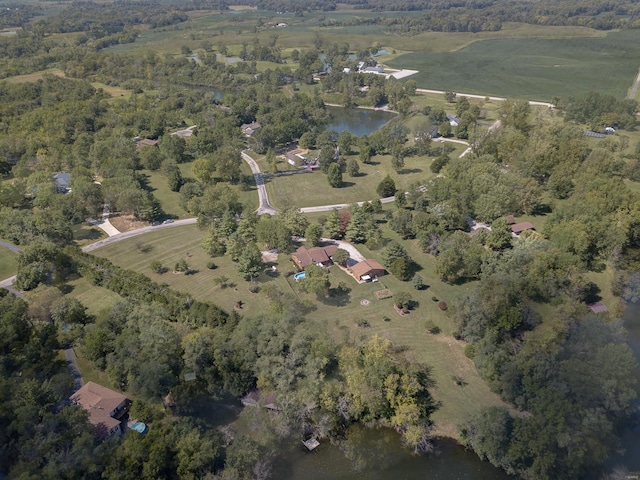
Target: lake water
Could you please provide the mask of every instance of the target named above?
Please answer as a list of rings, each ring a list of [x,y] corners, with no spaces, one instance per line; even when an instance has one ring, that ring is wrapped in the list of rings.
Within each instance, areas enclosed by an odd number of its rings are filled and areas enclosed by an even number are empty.
[[[390,120],[396,117],[396,114],[386,111],[363,109],[335,107],[328,106],[327,109],[333,118],[331,122],[326,128],[328,130],[333,130],[341,134],[345,130],[356,136],[369,135],[377,130]]]
[[[283,447],[275,460],[272,478],[286,480],[416,480],[507,480],[512,478],[488,463],[480,460],[473,452],[466,450],[451,440],[437,440],[436,445],[437,453],[425,455],[415,455],[409,450],[403,448],[398,433],[388,429],[368,429],[355,425],[349,429],[348,438],[336,446],[325,441],[312,453],[306,451],[301,443],[291,443]]]
[[[386,429],[366,429],[356,425],[350,429],[348,439],[337,446],[324,441],[313,454],[306,452],[301,444],[291,443],[283,446],[278,457],[274,462],[273,478],[285,480],[423,480],[507,480],[513,478],[486,462],[481,461],[473,452],[466,450],[451,440],[445,439],[436,441],[437,454],[415,455],[402,447],[400,437],[393,431]],[[626,452],[611,457],[606,465],[609,470],[616,466],[624,466],[631,472],[640,472],[640,422],[622,437],[622,445]],[[624,318],[629,337],[628,342],[640,362],[640,305],[629,304]]]

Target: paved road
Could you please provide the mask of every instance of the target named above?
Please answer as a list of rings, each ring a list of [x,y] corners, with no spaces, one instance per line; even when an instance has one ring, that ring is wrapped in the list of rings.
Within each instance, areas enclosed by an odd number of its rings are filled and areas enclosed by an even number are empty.
[[[498,97],[473,94],[454,92],[458,96],[465,96],[463,97],[482,99],[488,98],[493,101],[504,101],[507,99],[503,97]],[[528,103],[533,106],[544,106],[550,108],[556,108],[553,104],[546,102],[542,102],[530,100]],[[443,96],[446,92],[445,91],[426,89],[421,89],[419,88],[415,91],[422,93],[442,94]]]
[[[14,295],[20,298],[24,299],[24,296],[17,290],[13,287],[13,285],[16,279],[16,278],[15,274],[14,276],[8,278],[1,281],[0,282],[0,288],[3,288],[7,290]]]
[[[358,262],[365,260],[365,257],[359,252],[355,246],[348,242],[344,241],[327,238],[320,238],[324,242],[336,244],[340,248],[347,251],[349,254],[350,258]]]
[[[348,208],[354,203],[347,203],[343,204],[339,204],[311,207],[305,207],[300,209],[300,212],[305,213],[310,213],[323,212],[330,211],[336,209],[340,210],[343,209]],[[395,201],[395,196],[380,199],[382,204],[386,204]],[[362,202],[355,202],[360,206],[364,205],[363,204],[369,202],[360,201]]]
[[[81,373],[76,360],[76,355],[73,347],[69,347],[65,349],[65,357],[69,371],[74,381],[74,387],[73,391],[75,392],[81,388],[84,384],[84,380]]]
[[[264,182],[264,176],[258,165],[249,155],[244,152],[241,152],[242,159],[248,164],[252,171],[258,191],[259,199],[259,206],[256,212],[260,215],[266,214],[273,215],[277,214],[277,210],[269,204],[268,196]]]
[[[21,253],[22,251],[23,250],[19,247],[11,243],[4,241],[0,240],[0,246],[4,247],[16,253]]]

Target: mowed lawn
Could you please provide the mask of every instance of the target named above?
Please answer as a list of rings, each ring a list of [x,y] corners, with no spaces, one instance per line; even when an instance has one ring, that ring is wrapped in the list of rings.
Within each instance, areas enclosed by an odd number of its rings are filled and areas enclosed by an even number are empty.
[[[344,186],[340,188],[333,188],[329,186],[327,176],[319,171],[283,176],[267,177],[266,186],[271,205],[277,208],[283,208],[287,206],[294,206],[298,208],[373,200],[379,197],[376,192],[376,188],[382,179],[388,174],[394,179],[397,189],[406,191],[414,182],[425,182],[434,175],[429,169],[434,157],[427,156],[405,157],[405,165],[401,173],[396,173],[391,166],[391,155],[378,155],[373,157],[370,164],[364,164],[360,162],[360,175],[351,178],[347,173],[343,173]],[[462,145],[449,143],[455,150],[449,154],[453,158],[459,156],[466,147]],[[279,165],[280,170],[288,169],[288,165],[282,161]],[[267,171],[267,166],[264,161],[259,161],[261,169]],[[358,158],[358,155],[350,155],[346,158]]]
[[[93,285],[90,281],[82,277],[65,282],[69,289],[67,295],[80,301],[83,305],[87,307],[87,314],[96,316],[110,308],[123,299],[119,295],[103,287]]]
[[[0,280],[10,277],[16,274],[17,270],[17,262],[18,254],[7,248],[0,246]]]
[[[217,257],[212,259],[202,249],[200,245],[205,234],[194,225],[190,225],[151,233],[113,244],[95,251],[95,255],[107,258],[118,266],[143,273],[158,283],[165,283],[177,290],[191,294],[195,299],[215,303],[227,311],[232,311],[237,301],[244,302],[243,314],[254,315],[264,312],[268,306],[268,299],[262,294],[249,292],[249,283],[241,278],[236,265],[229,257]],[[283,275],[279,273],[266,272],[260,275],[256,280],[261,284],[274,281],[281,291],[292,293]],[[188,275],[172,273],[174,265],[183,257],[195,272]],[[151,270],[150,265],[153,260],[160,260],[168,269],[167,273],[157,274]],[[214,285],[215,277],[227,277],[230,285],[225,288]],[[292,270],[292,265],[286,257],[280,270]],[[211,270],[206,267],[211,260],[218,268]],[[146,248],[138,249],[139,242],[143,242]],[[265,265],[265,270],[271,269]]]
[[[334,293],[329,299],[302,292],[292,276],[288,277],[283,273],[294,270],[287,254],[278,257],[278,274],[272,277],[263,272],[258,279],[258,283],[274,282],[277,288],[302,300],[311,300],[314,306],[299,328],[326,330],[339,344],[348,341],[363,342],[375,334],[379,334],[406,348],[409,357],[432,367],[432,373],[437,385],[433,390],[434,397],[443,404],[434,416],[437,434],[457,437],[457,426],[466,416],[484,406],[502,404],[498,396],[492,393],[480,378],[472,362],[464,354],[464,344],[452,337],[453,326],[448,313],[441,311],[432,297],[449,303],[472,289],[472,284],[453,287],[437,280],[434,257],[421,253],[415,241],[403,242],[406,248],[419,265],[419,272],[428,288],[421,291],[414,290],[411,282],[402,282],[390,275],[382,277],[379,282],[360,284],[336,266],[330,267],[330,277]],[[267,311],[270,301],[261,293],[249,293],[248,283],[240,278],[235,264],[227,257],[209,258],[199,246],[204,234],[195,226],[186,226],[148,234],[114,244],[96,251],[96,255],[107,257],[117,265],[141,272],[158,282],[165,283],[178,290],[189,293],[196,299],[210,301],[230,312],[238,301],[244,302],[243,315],[256,315]],[[374,292],[387,287],[395,294],[404,291],[409,292],[419,305],[409,316],[402,317],[393,309],[393,299],[378,300]],[[196,273],[189,275],[177,275],[169,271],[163,274],[154,274],[150,268],[151,261],[158,259],[171,269],[180,258],[185,258]],[[380,258],[380,250],[372,251],[361,245],[357,248],[368,258]],[[214,277],[228,276],[230,287],[222,288],[214,284]],[[435,335],[426,332],[427,324],[430,320],[443,331]],[[334,291],[341,281],[350,289],[347,293],[338,294]],[[462,377],[465,386],[457,386],[451,376]],[[206,266],[211,259],[218,267],[210,271]],[[396,235],[385,229],[384,237],[397,239]],[[137,246],[140,241],[150,250],[146,253]]]
[[[624,97],[637,75],[640,52],[640,32],[636,30],[611,31],[603,38],[570,38],[562,39],[528,38],[492,39],[475,42],[459,50],[447,52],[415,52],[398,57],[387,64],[394,68],[407,68],[420,71],[412,77],[420,87],[508,97],[515,97],[551,101],[554,96],[580,95],[590,91]]]

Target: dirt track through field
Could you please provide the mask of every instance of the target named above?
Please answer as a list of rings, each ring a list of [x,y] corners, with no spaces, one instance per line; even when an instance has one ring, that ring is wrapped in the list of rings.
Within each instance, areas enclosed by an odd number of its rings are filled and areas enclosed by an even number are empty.
[[[636,97],[638,89],[640,86],[640,72],[639,72],[629,94],[628,98],[632,100],[634,100]]]

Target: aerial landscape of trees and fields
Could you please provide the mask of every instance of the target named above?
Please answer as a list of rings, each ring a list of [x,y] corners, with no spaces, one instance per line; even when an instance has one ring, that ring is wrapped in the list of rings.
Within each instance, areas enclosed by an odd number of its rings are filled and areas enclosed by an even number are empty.
[[[628,479],[640,476],[639,378],[640,336],[640,132],[637,122],[640,79],[640,6],[635,2],[557,0],[456,2],[412,0],[168,0],[96,1],[0,0],[0,459],[0,478],[129,479],[469,479]]]

